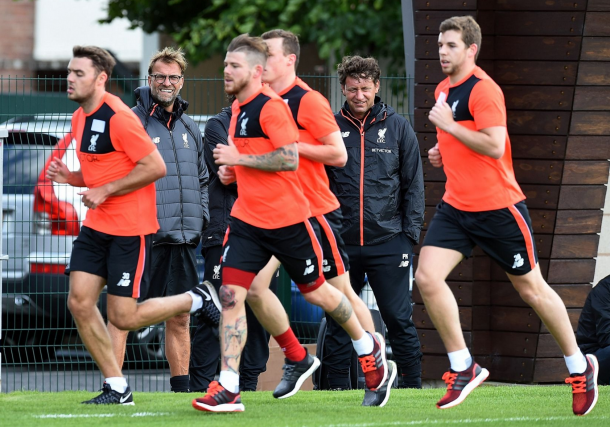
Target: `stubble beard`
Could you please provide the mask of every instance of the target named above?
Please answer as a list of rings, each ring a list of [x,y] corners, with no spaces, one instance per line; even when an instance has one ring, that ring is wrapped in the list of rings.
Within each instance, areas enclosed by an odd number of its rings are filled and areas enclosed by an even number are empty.
[[[165,108],[172,106],[175,102],[180,92],[176,90],[175,89],[169,100],[164,100],[160,98],[160,94],[161,88],[152,88],[151,86],[151,96],[154,102]]]
[[[230,96],[233,95],[237,96],[248,84],[250,80],[251,76],[250,72],[245,78],[239,81],[235,80],[233,82],[233,87],[232,89],[228,89],[225,84],[225,90],[226,94]]]

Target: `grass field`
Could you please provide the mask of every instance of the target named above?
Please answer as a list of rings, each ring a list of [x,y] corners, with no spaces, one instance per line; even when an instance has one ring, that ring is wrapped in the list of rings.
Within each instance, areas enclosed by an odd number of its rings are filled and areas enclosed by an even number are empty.
[[[92,392],[61,392],[55,393],[17,392],[0,395],[0,427],[47,426],[116,426],[127,425],[131,427],[174,426],[184,427],[193,425],[235,427],[319,427],[323,426],[344,427],[419,426],[554,426],[610,426],[610,387],[601,387],[597,407],[586,417],[575,417],[571,411],[571,388],[567,386],[483,386],[473,392],[463,404],[447,410],[437,410],[434,405],[445,391],[441,389],[407,390],[393,390],[388,404],[383,408],[365,408],[360,406],[363,395],[362,391],[329,392],[303,391],[287,400],[275,400],[269,392],[241,393],[246,408],[244,413],[214,414],[197,411],[192,408],[191,401],[197,394],[147,393],[134,392],[135,406],[89,406],[78,403],[94,396]]]

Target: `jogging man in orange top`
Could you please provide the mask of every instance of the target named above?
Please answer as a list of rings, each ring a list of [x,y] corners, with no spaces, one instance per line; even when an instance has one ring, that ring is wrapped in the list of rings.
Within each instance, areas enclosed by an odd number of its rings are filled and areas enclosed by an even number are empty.
[[[299,166],[297,173],[305,195],[309,202],[312,215],[310,221],[316,232],[323,249],[323,274],[326,280],[346,295],[355,311],[360,322],[365,330],[374,333],[374,325],[370,312],[365,304],[354,291],[349,282],[349,261],[340,232],[342,220],[339,202],[334,194],[330,191],[328,178],[324,168],[325,164],[338,167],[344,166],[347,159],[347,152],[338,127],[328,101],[318,92],[313,90],[296,75],[300,52],[300,44],[297,36],[289,31],[278,29],[264,33],[262,37],[269,50],[269,55],[263,75],[263,79],[288,105],[299,130]],[[382,394],[377,396],[366,392],[363,406],[384,406],[391,391],[389,387],[381,387]],[[257,309],[256,305],[272,300],[257,295],[258,291],[252,287],[248,295],[248,303],[255,308],[258,318],[263,317],[258,311],[266,312],[263,307]],[[286,330],[289,326],[286,318],[281,316],[276,319],[269,319],[265,326]],[[391,385],[396,375],[396,370],[390,366],[386,384]],[[364,373],[368,371],[367,358],[360,358]],[[375,336],[382,348],[386,348],[382,335]],[[378,384],[369,384],[370,388],[377,390]],[[370,347],[364,354],[369,354],[372,349],[372,341]]]
[[[420,254],[416,280],[429,314],[448,352],[451,368],[443,377],[447,384],[447,393],[436,405],[442,409],[452,407],[462,402],[468,394],[488,377],[489,372],[474,361],[466,346],[460,325],[457,303],[445,281],[452,269],[465,257],[470,256],[474,245],[478,245],[504,269],[508,277],[525,302],[532,306],[562,349],[571,376],[565,381],[573,386],[573,413],[583,415],[591,411],[597,401],[597,383],[598,363],[594,355],[584,356],[579,349],[563,302],[543,278],[537,260],[530,218],[524,202],[525,197],[515,179],[512,163],[510,143],[506,128],[506,109],[501,89],[475,62],[481,46],[481,31],[474,18],[468,16],[449,18],[441,23],[438,42],[441,67],[448,77],[438,85],[435,94],[437,100],[428,117],[437,128],[438,144],[428,152],[430,161],[436,167],[443,166],[447,177],[446,190],[428,229]]]
[[[200,410],[218,412],[244,411],[239,391],[238,369],[242,350],[246,339],[245,299],[255,275],[267,265],[273,255],[278,259],[308,301],[321,307],[343,326],[355,341],[355,346],[359,353],[372,342],[371,353],[377,356],[370,362],[376,367],[368,373],[376,377],[378,386],[387,378],[387,364],[379,343],[362,329],[347,298],[335,288],[326,283],[322,274],[322,249],[308,220],[312,213],[296,173],[299,161],[296,143],[299,139],[298,129],[285,102],[268,87],[262,85],[261,79],[268,55],[267,47],[262,40],[244,34],[234,39],[229,46],[225,60],[225,92],[236,95],[229,132],[229,145],[216,147],[214,154],[217,163],[225,165],[219,169],[219,176],[224,184],[238,180],[239,196],[233,207],[232,218],[227,234],[222,261],[223,273],[220,297],[223,309],[220,335],[221,341],[221,371],[219,381],[211,383],[206,396],[193,400],[193,406]],[[319,360],[306,352],[289,328],[274,338],[285,351],[286,359],[282,381],[274,393],[275,398],[286,398],[296,393],[306,378],[312,374],[319,365]],[[282,307],[273,306],[271,310],[286,315]]]
[[[77,142],[76,149],[82,169],[71,172],[59,158],[52,159],[45,176],[52,181],[90,189],[81,193],[83,202],[89,209],[73,248],[69,265],[66,271],[70,276],[68,304],[83,342],[105,377],[101,395],[82,403],[134,405],[133,397],[112,350],[111,339],[100,312],[96,305],[103,288],[107,287],[107,313],[109,321],[121,330],[132,330],[158,323],[182,313],[199,313],[203,306],[203,290],[196,287],[185,293],[171,297],[151,299],[141,304],[136,303],[142,289],[146,289],[150,278],[150,254],[153,234],[159,229],[156,214],[155,190],[154,181],[166,174],[165,163],[135,114],[117,97],[106,92],[105,87],[116,62],[108,52],[96,46],[74,46],[73,57],[68,66],[68,97],[81,105],[72,117],[72,132]]]

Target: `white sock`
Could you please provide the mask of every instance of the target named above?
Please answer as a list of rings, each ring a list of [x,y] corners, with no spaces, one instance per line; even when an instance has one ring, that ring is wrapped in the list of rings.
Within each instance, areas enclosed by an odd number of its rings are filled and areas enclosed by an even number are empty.
[[[221,371],[219,377],[219,382],[224,388],[230,392],[235,393],[239,393],[239,374],[229,371]]]
[[[448,353],[448,357],[449,357],[451,369],[456,372],[460,372],[465,370],[470,367],[473,361],[472,357],[468,349],[466,348],[464,349]]]
[[[187,291],[186,293],[190,295],[192,298],[192,305],[189,313],[193,313],[197,310],[203,306],[203,298],[198,294],[192,291]]]
[[[121,393],[124,393],[127,387],[127,382],[125,378],[123,377],[111,377],[105,379],[105,382],[109,384],[112,390],[114,390]]]
[[[574,354],[570,356],[564,356],[565,361],[568,369],[571,375],[574,374],[580,374],[584,373],[587,368],[587,362],[585,357],[580,350]]]
[[[359,356],[368,355],[372,353],[374,346],[374,342],[372,336],[366,331],[361,339],[355,340],[352,339],[353,346]]]

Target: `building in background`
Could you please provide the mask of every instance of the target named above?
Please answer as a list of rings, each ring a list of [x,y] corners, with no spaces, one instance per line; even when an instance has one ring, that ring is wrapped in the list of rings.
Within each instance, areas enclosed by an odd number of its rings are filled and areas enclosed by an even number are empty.
[[[139,73],[141,59],[150,57],[148,52],[144,52],[144,32],[140,29],[130,30],[128,20],[116,20],[110,24],[99,24],[98,20],[106,16],[107,1],[51,0],[23,1],[0,0],[0,26],[5,36],[0,39],[0,74],[4,77],[49,77],[64,76],[67,63],[71,58],[73,45],[96,45],[110,50],[136,77]]]

